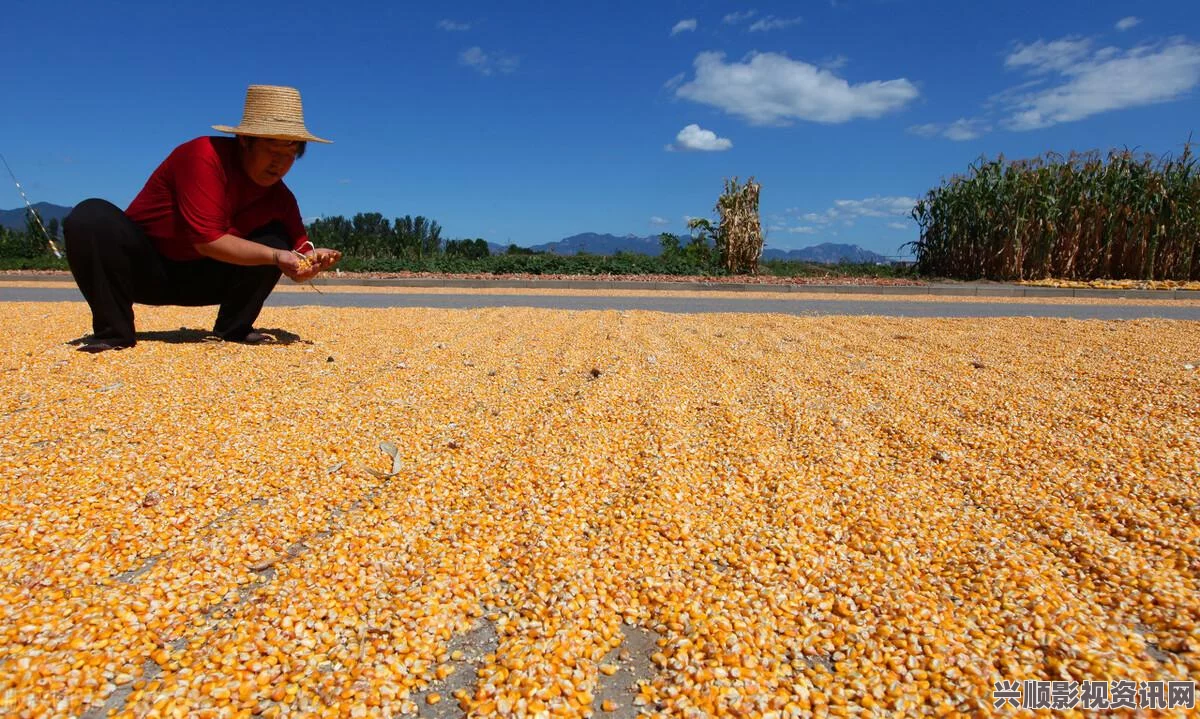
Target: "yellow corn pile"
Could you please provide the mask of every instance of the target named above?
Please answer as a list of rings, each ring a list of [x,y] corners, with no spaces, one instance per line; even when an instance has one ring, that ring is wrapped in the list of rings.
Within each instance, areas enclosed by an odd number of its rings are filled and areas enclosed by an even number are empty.
[[[1097,289],[1114,289],[1165,290],[1169,289],[1200,290],[1200,282],[1177,280],[1135,280],[1131,279],[1111,280],[1091,280],[1087,281],[1054,279],[1045,279],[1041,280],[1026,280],[1015,283],[1020,285],[1062,288]]]
[[[141,342],[131,349],[88,356],[63,343],[86,332],[88,316],[82,304],[14,304],[0,333],[0,714],[6,716],[384,716],[458,708],[475,716],[597,716],[631,707],[655,716],[976,716],[993,714],[993,681],[1029,679],[1200,680],[1200,373],[1194,370],[1199,323],[1161,321],[935,320],[551,311],[267,309],[260,326],[294,331],[269,347],[205,342],[200,329],[212,323],[213,309],[138,308]],[[475,661],[454,642],[486,626],[497,642]],[[632,671],[640,683],[614,700],[603,692]],[[636,630],[653,637],[645,650],[630,645]]]
[[[313,266],[313,261],[307,256],[298,252],[293,253],[297,258],[298,263],[297,272],[301,273],[305,273],[311,270]]]

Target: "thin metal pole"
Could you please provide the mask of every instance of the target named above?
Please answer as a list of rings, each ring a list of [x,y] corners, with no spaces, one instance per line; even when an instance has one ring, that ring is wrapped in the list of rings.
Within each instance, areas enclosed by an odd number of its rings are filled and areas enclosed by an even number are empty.
[[[40,215],[34,209],[19,182],[12,171],[5,158],[0,153],[0,161],[2,161],[8,171],[25,203],[28,212],[33,216],[35,221],[47,239],[48,245],[56,258],[61,259],[63,255],[56,245],[41,221]]]

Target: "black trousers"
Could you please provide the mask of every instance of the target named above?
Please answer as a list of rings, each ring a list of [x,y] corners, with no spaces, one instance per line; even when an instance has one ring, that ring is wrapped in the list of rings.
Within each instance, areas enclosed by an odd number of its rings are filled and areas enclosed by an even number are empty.
[[[282,274],[276,266],[239,266],[207,258],[189,261],[176,261],[164,257],[139,227],[120,208],[102,199],[88,199],[78,204],[64,220],[63,229],[69,267],[92,312],[94,340],[131,347],[136,342],[133,304],[195,306],[220,305],[213,332],[226,340],[241,340],[249,333],[263,306]],[[273,222],[250,233],[246,238],[274,248],[289,251],[292,244],[282,222]]]

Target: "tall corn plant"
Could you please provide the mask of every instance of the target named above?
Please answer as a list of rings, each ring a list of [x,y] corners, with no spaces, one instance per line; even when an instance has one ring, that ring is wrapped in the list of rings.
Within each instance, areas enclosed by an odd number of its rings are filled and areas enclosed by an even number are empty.
[[[920,227],[920,238],[912,243],[921,273],[966,279],[1157,279],[1200,280],[1200,179],[1189,138],[1180,157],[1136,157],[1129,150],[1070,154],[1067,158],[1052,152],[1036,158],[1006,163],[1003,158],[971,164],[966,175],[953,177],[918,201],[911,214]]]
[[[758,265],[762,255],[764,242],[759,215],[759,201],[761,186],[752,176],[743,185],[735,178],[725,180],[725,191],[719,198],[715,206],[720,218],[719,228],[716,234],[717,247],[723,267],[732,274],[758,274]]]

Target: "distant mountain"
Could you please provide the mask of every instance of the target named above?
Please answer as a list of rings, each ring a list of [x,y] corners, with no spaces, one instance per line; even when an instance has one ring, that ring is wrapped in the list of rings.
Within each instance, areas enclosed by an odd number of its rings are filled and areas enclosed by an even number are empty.
[[[553,242],[533,246],[529,249],[560,255],[573,255],[581,253],[597,255],[613,255],[619,252],[635,253],[658,256],[661,252],[658,236],[640,237],[633,235],[618,236],[609,234],[581,233]]]
[[[634,235],[617,236],[612,234],[582,233],[558,241],[532,246],[532,250],[561,255],[574,255],[582,252],[599,255],[611,255],[621,252],[644,254],[656,257],[662,253],[658,236],[641,237]],[[796,250],[764,249],[763,258],[769,260],[802,261],[833,264],[841,262],[864,263],[888,263],[888,258],[852,244],[824,243]],[[502,253],[508,248],[491,245],[493,254]],[[686,245],[690,238],[681,235],[681,244]]]
[[[890,261],[887,257],[864,249],[856,245],[848,244],[823,243],[816,245],[796,250],[786,251],[775,249],[764,249],[763,259],[772,260],[805,261],[809,262],[835,264],[840,262],[859,263],[886,263]]]
[[[52,219],[58,219],[60,223],[73,208],[61,206],[44,202],[33,203],[34,210],[36,209],[44,223],[48,223]],[[26,226],[26,209],[22,207],[17,209],[7,210],[0,210],[0,226],[17,230],[24,230]]]

